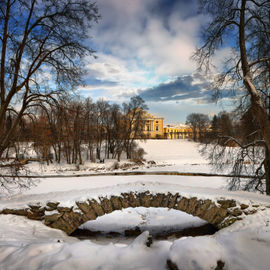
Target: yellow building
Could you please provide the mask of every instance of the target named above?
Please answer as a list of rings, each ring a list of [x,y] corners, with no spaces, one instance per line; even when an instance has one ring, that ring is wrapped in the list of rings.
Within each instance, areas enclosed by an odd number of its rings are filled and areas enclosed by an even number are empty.
[[[187,139],[192,138],[193,134],[193,132],[191,128],[189,126],[185,125],[166,125],[168,126],[164,127],[164,138],[169,139]]]
[[[152,114],[146,113],[145,112],[144,121],[144,133],[146,136],[146,138],[164,138],[163,122],[164,118],[153,116]]]
[[[144,113],[143,120],[144,121],[143,132],[145,136],[145,138],[150,139],[188,139],[193,137],[193,130],[189,126],[181,124],[179,125],[166,125],[164,128],[164,118],[155,116],[145,111]]]

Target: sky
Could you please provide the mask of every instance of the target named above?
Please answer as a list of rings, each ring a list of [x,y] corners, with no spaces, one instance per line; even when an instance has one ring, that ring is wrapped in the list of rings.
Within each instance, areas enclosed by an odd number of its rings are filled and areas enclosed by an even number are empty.
[[[79,90],[83,96],[91,97],[94,101],[102,98],[113,103],[119,103],[128,102],[131,96],[139,95],[144,99],[149,108],[149,112],[157,116],[163,117],[166,124],[185,123],[186,116],[191,113],[204,113],[212,116],[219,111],[228,109],[224,103],[216,103],[211,99],[213,92],[210,87],[211,77],[198,73],[196,64],[190,57],[201,44],[201,27],[209,21],[209,17],[198,13],[197,0],[96,0],[101,16],[101,20],[89,30],[91,38],[88,42],[96,52],[97,59],[91,58],[87,59],[87,73],[84,84]],[[219,67],[228,50],[224,47],[214,58],[215,65]]]

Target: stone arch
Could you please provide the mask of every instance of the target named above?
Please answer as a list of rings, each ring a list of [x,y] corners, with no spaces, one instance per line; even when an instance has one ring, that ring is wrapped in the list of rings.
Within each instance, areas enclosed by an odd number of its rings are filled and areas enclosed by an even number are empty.
[[[246,209],[250,206],[244,204],[238,205],[235,200],[221,199],[216,202],[209,199],[200,199],[196,197],[189,198],[185,197],[178,193],[159,193],[153,194],[148,191],[144,192],[137,192],[121,193],[119,196],[101,197],[97,200],[90,198],[84,201],[76,201],[72,207],[62,207],[60,202],[47,202],[46,206],[42,206],[41,204],[30,204],[29,208],[19,209],[5,209],[0,213],[5,214],[14,214],[27,216],[30,219],[41,220],[47,226],[65,231],[69,235],[85,222],[90,220],[94,220],[98,217],[112,212],[116,210],[120,210],[124,208],[147,207],[162,207],[179,210],[201,218],[218,228],[222,228],[228,226],[237,220],[242,213],[248,214],[253,212]]]
[[[87,221],[96,219],[96,218],[105,214],[108,214],[116,210],[120,210],[124,208],[132,207],[133,208],[142,206],[143,207],[165,207],[171,209],[176,209],[201,218],[218,228],[220,228],[228,226],[238,219],[242,212],[241,208],[237,206],[235,200],[220,200],[216,203],[208,199],[206,200],[198,199],[197,197],[187,198],[182,196],[177,193],[175,194],[170,193],[164,194],[162,193],[152,194],[148,190],[147,192],[137,193],[123,193],[119,196],[104,197],[100,197],[98,201],[94,199],[89,199],[85,201],[76,202],[75,206],[68,208],[55,205],[50,209],[58,212],[51,215],[44,215],[44,223],[48,226],[62,230],[69,234],[76,230],[79,226]],[[49,202],[46,206],[53,206]]]

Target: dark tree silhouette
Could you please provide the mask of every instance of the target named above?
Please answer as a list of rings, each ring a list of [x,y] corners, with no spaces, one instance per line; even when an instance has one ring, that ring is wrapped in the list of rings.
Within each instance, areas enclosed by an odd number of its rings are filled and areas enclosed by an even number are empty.
[[[212,56],[225,44],[233,48],[233,54],[226,62],[224,73],[220,75],[215,86],[218,91],[218,95],[223,93],[218,90],[221,89],[228,83],[231,88],[243,91],[236,91],[239,101],[241,101],[241,113],[243,114],[250,109],[258,126],[257,135],[249,134],[249,138],[253,138],[252,142],[246,144],[237,138],[228,137],[227,142],[231,144],[232,140],[238,146],[240,151],[227,159],[233,167],[233,175],[245,171],[249,174],[254,174],[254,179],[244,185],[246,189],[256,187],[270,195],[270,169],[269,165],[270,137],[270,122],[268,109],[269,105],[270,67],[270,2],[263,0],[201,0],[201,12],[207,12],[212,18],[210,22],[202,32],[204,41],[203,46],[196,51],[194,57],[198,62],[200,68],[210,71]],[[223,157],[228,157],[225,154],[226,149],[222,149],[221,152],[217,151],[211,152],[212,158],[214,153],[216,153],[215,161],[219,157],[221,162]],[[232,178],[232,188],[236,186],[240,186],[241,178]],[[227,149],[231,154],[237,150]],[[246,165],[251,162],[251,166]],[[265,181],[261,181],[264,177]]]
[[[27,113],[28,108],[42,102],[47,102],[58,92],[59,88],[67,88],[79,82],[82,72],[82,58],[88,54],[93,54],[93,50],[85,45],[85,41],[88,36],[88,31],[93,21],[97,21],[99,17],[96,5],[86,0],[76,0],[72,1],[66,0],[48,0],[44,1],[38,0],[2,0],[0,3],[0,34],[1,39],[0,47],[1,53],[0,88],[0,158],[9,144],[19,122]],[[10,111],[13,115],[13,119],[10,129],[5,128],[8,114]],[[45,82],[49,80],[49,84]]]
[[[79,83],[83,72],[83,60],[86,55],[91,55],[95,52],[85,44],[89,30],[93,22],[97,22],[99,18],[98,12],[96,4],[86,0],[0,0],[0,52],[1,56],[0,63],[0,166],[7,168],[9,160],[3,161],[2,159],[5,152],[13,141],[19,124],[24,122],[23,119],[31,115],[31,109],[35,106],[39,106],[45,103],[50,103],[63,89],[67,90],[72,88]],[[19,165],[16,162],[16,166],[12,164],[11,169]],[[5,182],[10,181],[6,177]]]
[[[204,135],[204,134],[207,130],[208,127],[210,123],[209,117],[207,115],[199,113],[192,113],[187,116],[186,123],[188,125],[192,128],[193,132],[193,140],[195,141],[199,140],[200,141],[203,139]]]

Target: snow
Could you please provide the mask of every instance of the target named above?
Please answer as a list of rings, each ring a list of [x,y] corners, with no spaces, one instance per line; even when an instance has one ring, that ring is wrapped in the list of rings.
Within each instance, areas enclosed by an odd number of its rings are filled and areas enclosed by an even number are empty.
[[[68,189],[64,184],[63,191],[60,191],[56,180],[52,181],[47,180],[45,185],[42,190],[38,188],[34,188],[24,194],[18,194],[8,197],[4,197],[0,199],[0,209],[9,208],[17,209],[28,207],[28,203],[33,204],[40,203],[41,206],[45,206],[48,201],[56,201],[60,202],[60,206],[68,207],[75,206],[76,201],[85,201],[88,199],[94,199],[98,201],[103,197],[110,198],[112,195],[117,196],[121,196],[122,193],[127,193],[131,192],[138,193],[149,191],[153,194],[161,193],[165,194],[170,193],[174,194],[178,193],[187,198],[197,197],[199,199],[211,199],[212,201],[216,201],[222,198],[232,199],[236,200],[239,204],[243,203],[250,205],[257,203],[261,205],[270,205],[270,197],[259,194],[240,191],[236,191],[232,192],[225,189],[212,188],[208,187],[197,187],[192,183],[192,179],[189,178],[188,185],[185,185],[179,181],[178,177],[171,179],[172,183],[158,181],[164,177],[159,176],[155,176],[156,181],[149,181],[148,176],[140,176],[140,179],[145,181],[135,182],[136,176],[132,177],[133,181],[130,181],[130,177],[121,176],[127,181],[123,184],[117,184],[118,176],[115,180],[114,185],[110,182],[106,186],[90,188],[91,183],[90,179],[87,187],[81,183],[82,178],[73,179],[74,189],[70,184]],[[110,179],[110,177],[104,176],[98,178],[105,179]],[[54,186],[54,185],[58,186],[58,190]]]
[[[198,152],[200,145],[188,140],[148,140],[138,142],[140,147],[144,149],[146,153],[145,158],[148,160],[153,160],[161,164],[170,165],[170,170],[188,170],[192,168],[192,171],[197,170],[200,172],[204,172],[204,170],[207,172],[210,170],[208,163]]]
[[[180,269],[198,270],[196,269],[215,269],[217,265],[217,261],[222,260],[223,256],[222,255],[222,250],[217,241],[214,237],[208,236],[202,236],[200,237],[190,237],[182,238],[178,240],[174,241],[170,249],[169,255],[169,259],[177,265],[182,267]]]
[[[128,245],[111,244],[103,245],[94,243],[88,240],[80,241],[74,238],[66,236],[63,232],[49,228],[37,221],[33,221],[11,215],[1,216],[0,223],[0,265],[2,270],[61,269],[89,269],[93,270],[104,269],[133,269],[166,270],[166,259],[170,259],[182,270],[199,269],[212,269],[218,259],[225,262],[225,269],[240,270],[244,269],[249,270],[269,270],[270,228],[266,225],[270,218],[270,212],[268,208],[262,215],[262,212],[249,216],[242,222],[238,222],[212,236],[190,237],[178,239],[173,242],[167,241],[155,241],[151,247],[147,248],[145,244],[149,232],[145,232]]]
[[[32,175],[72,175],[97,174],[109,172],[115,172],[146,171],[168,171],[191,172],[197,172],[206,173],[215,172],[215,170],[209,165],[207,160],[202,157],[199,153],[200,145],[191,141],[185,140],[148,140],[146,141],[137,141],[138,145],[144,149],[146,153],[145,158],[148,161],[155,161],[157,165],[152,165],[146,162],[143,166],[134,165],[130,168],[124,169],[114,169],[115,160],[111,159],[105,159],[104,163],[93,163],[89,161],[85,161],[83,165],[69,164],[63,163],[59,164],[55,163],[48,166],[44,161],[43,163],[37,162],[31,162],[25,167],[30,170]],[[124,158],[120,161],[119,166],[131,162]]]
[[[152,248],[148,248],[145,244],[150,233],[145,232],[134,240],[132,244],[128,245],[110,244],[106,246],[95,244],[88,240],[82,241],[66,236],[62,232],[48,228],[40,222],[27,220],[23,217],[15,217],[8,215],[1,218],[0,235],[1,235],[0,248],[0,265],[2,270],[11,270],[52,269],[56,270],[91,269],[95,270],[124,269],[152,269],[161,270],[165,269],[166,257],[171,243],[164,241],[155,243]],[[8,230],[10,227],[16,229],[17,227],[17,232]],[[20,230],[24,231],[23,235],[17,233]]]
[[[253,215],[249,216],[241,222],[237,222],[230,226],[218,232],[212,236],[203,236],[192,238],[193,237],[182,238],[174,242],[170,249],[169,258],[177,264],[182,269],[215,269],[217,260],[225,262],[225,269],[242,270],[242,269],[253,270],[259,269],[262,270],[268,270],[270,261],[269,255],[270,245],[270,229],[269,225],[270,219],[270,208],[262,212],[259,212]]]
[[[159,175],[108,176],[46,178],[36,179],[36,186],[29,190],[8,196],[4,194],[0,195],[0,208],[24,207],[31,203],[41,202],[41,206],[48,201],[60,201],[63,206],[74,205],[75,201],[82,201],[88,198],[94,198],[98,200],[100,196],[119,195],[123,192],[141,192],[149,190],[153,193],[179,192],[182,196],[216,200],[220,197],[234,199],[239,203],[243,203],[251,205],[259,204],[259,210],[256,214],[246,216],[241,220],[211,236],[187,237],[169,241],[154,241],[150,248],[145,245],[150,232],[145,231],[130,244],[98,244],[88,240],[81,241],[58,230],[47,227],[39,221],[28,220],[24,217],[9,215],[0,215],[0,269],[7,270],[61,269],[96,270],[110,270],[114,269],[125,270],[145,269],[150,270],[166,270],[166,260],[171,259],[181,270],[199,269],[206,270],[215,269],[218,259],[225,263],[224,270],[268,270],[270,263],[270,207],[270,198],[259,194],[239,191],[231,192],[226,189],[226,177],[203,177]],[[148,164],[139,169],[144,171],[171,170],[194,172],[210,172],[211,168],[198,152],[198,145],[192,142],[180,140],[150,140],[142,143],[147,153],[146,160],[155,160],[160,167],[154,166],[147,168]],[[92,222],[91,228],[102,230],[118,230],[135,225],[142,225],[145,230],[153,230],[158,227],[183,226],[186,221],[189,226],[196,223],[193,218],[189,221],[187,216],[180,217],[183,213],[165,209],[148,209],[137,208],[121,211],[116,211]],[[35,168],[37,174],[61,173],[51,166],[45,167],[43,172],[37,163],[30,163],[29,168]],[[112,161],[96,165],[108,167],[102,170],[106,171]],[[66,165],[61,170],[71,169],[68,173],[79,173]],[[86,163],[85,171],[89,170]]]
[[[138,207],[134,209],[131,208],[115,211],[109,215],[106,215],[99,217],[95,220],[89,221],[85,223],[78,228],[85,229],[93,231],[100,231],[106,233],[111,232],[115,232],[122,233],[126,230],[130,229],[134,229],[136,227],[140,228],[141,231],[149,231],[151,235],[155,234],[159,232],[174,231],[179,231],[183,229],[193,227],[205,225],[206,221],[183,212],[172,209],[164,208],[150,208]],[[121,220],[121,223],[118,221]]]

